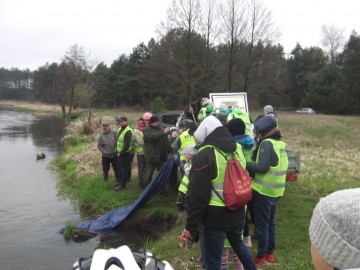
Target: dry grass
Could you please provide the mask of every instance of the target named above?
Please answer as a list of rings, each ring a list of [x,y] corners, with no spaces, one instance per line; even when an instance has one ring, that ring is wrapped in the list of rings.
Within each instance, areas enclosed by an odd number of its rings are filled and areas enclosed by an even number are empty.
[[[54,112],[61,111],[61,109],[59,105],[46,104],[34,101],[34,102],[17,101],[9,100],[0,100],[0,105],[9,106],[17,108],[31,109],[39,111],[52,111]]]

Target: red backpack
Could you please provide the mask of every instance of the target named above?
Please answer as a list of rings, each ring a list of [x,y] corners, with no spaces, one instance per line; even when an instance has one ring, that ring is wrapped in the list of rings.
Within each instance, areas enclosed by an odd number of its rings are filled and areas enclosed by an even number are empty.
[[[251,200],[252,196],[252,181],[250,177],[243,168],[239,161],[236,158],[235,153],[230,154],[230,158],[222,152],[218,150],[218,152],[224,156],[227,161],[227,165],[224,178],[223,197],[213,188],[218,197],[224,202],[227,209],[234,211],[244,206]]]

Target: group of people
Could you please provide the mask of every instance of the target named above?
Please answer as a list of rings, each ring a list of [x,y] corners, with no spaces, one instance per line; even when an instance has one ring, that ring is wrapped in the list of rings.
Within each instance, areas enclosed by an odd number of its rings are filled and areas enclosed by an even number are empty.
[[[167,136],[170,135],[170,128],[161,129],[159,126],[159,118],[146,111],[138,120],[134,129],[129,126],[127,117],[123,116],[116,119],[116,124],[118,128],[117,132],[110,129],[109,123],[102,123],[102,131],[97,141],[98,147],[102,155],[102,161],[103,177],[104,181],[108,181],[108,175],[110,168],[110,164],[113,168],[115,177],[115,190],[118,191],[125,188],[131,177],[131,165],[136,154],[138,170],[138,183],[140,188],[146,187],[151,181],[155,170],[159,170],[167,159],[170,149],[170,143]]]
[[[288,161],[284,143],[281,139],[281,135],[277,122],[276,115],[271,105],[264,106],[264,117],[258,117],[254,124],[254,129],[252,134],[252,120],[246,112],[235,106],[229,108],[222,103],[217,114],[210,113],[201,118],[201,110],[209,106],[200,102],[198,107],[188,109],[184,114],[198,120],[199,125],[193,134],[196,146],[195,151],[185,150],[186,160],[191,160],[190,170],[184,177],[178,190],[186,194],[186,203],[187,217],[185,227],[179,238],[200,239],[201,253],[200,262],[205,269],[228,269],[229,257],[233,260],[235,269],[256,269],[256,264],[269,263],[275,263],[274,251],[275,247],[275,220],[276,206],[278,201],[284,193]],[[217,193],[222,195],[222,189],[227,162],[221,153],[236,153],[240,163],[253,178],[253,198],[247,206],[234,211],[227,210],[223,201],[219,199]],[[258,240],[258,250],[256,256],[252,257],[247,249],[252,245],[248,224],[247,212],[249,212],[255,227],[255,234]],[[191,153],[191,158],[187,157]]]
[[[172,150],[180,156],[180,165],[182,176],[178,189],[177,206],[179,211],[186,210],[187,216],[184,228],[179,239],[200,239],[201,254],[200,263],[204,269],[229,269],[229,258],[234,262],[234,269],[257,269],[257,265],[275,262],[276,223],[275,219],[278,201],[284,194],[288,160],[278,123],[276,114],[271,105],[264,106],[264,114],[254,121],[252,130],[252,121],[248,114],[237,107],[229,108],[222,104],[217,114],[209,113],[211,104],[205,99],[201,99],[196,108],[191,106],[184,113],[187,117],[180,123],[181,133],[171,132],[169,128],[161,129],[157,117],[148,112],[138,119],[135,129],[130,128],[126,117],[117,118],[118,132],[111,131],[108,123],[102,123],[103,130],[98,140],[98,147],[102,154],[103,176],[107,181],[110,164],[113,166],[118,190],[126,187],[131,175],[131,164],[135,153],[137,157],[139,186],[144,187],[149,184],[155,169],[159,170]],[[337,269],[358,266],[359,250],[358,234],[359,216],[360,201],[360,189],[336,192],[320,201],[314,211],[310,226],[311,250],[314,266],[318,269]],[[227,162],[221,153],[235,153],[238,160],[252,178],[253,197],[248,205],[233,211],[228,210],[217,194],[221,194]],[[249,228],[249,216],[254,225],[254,234],[257,239],[257,252],[254,257],[247,248],[252,246]],[[348,255],[338,256],[340,250],[346,250]],[[335,207],[341,207],[342,211],[338,211]],[[350,264],[347,256],[352,258]]]

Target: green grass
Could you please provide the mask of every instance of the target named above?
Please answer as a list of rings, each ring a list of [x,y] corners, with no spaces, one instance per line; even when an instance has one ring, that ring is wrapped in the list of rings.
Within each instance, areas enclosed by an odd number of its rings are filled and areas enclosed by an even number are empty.
[[[308,234],[308,228],[313,209],[320,197],[340,189],[359,187],[360,183],[359,169],[360,143],[358,139],[360,132],[360,116],[298,115],[280,111],[278,115],[279,127],[288,148],[300,152],[301,172],[296,182],[287,182],[286,190],[283,198],[279,202],[277,212],[277,229],[276,264],[262,267],[262,269],[289,269],[304,270],[313,269],[310,253],[310,242]],[[76,137],[66,150],[53,164],[59,168],[60,179],[59,184],[60,192],[71,194],[77,201],[83,216],[97,216],[123,205],[132,204],[142,192],[137,186],[136,174],[132,176],[132,180],[126,190],[119,192],[114,191],[113,180],[104,183],[101,174],[100,156],[96,146],[96,136],[72,135]],[[147,236],[140,236],[143,240],[145,247],[153,252],[155,256],[170,262],[175,269],[201,269],[189,262],[189,257],[199,257],[199,245],[195,244],[191,247],[180,247],[176,240],[178,234],[182,231],[186,218],[186,213],[179,213],[174,227],[163,234],[159,240],[154,240]],[[164,217],[175,212],[176,193],[172,192],[167,196],[155,196],[133,215],[132,219],[145,216],[154,223],[162,223]],[[114,110],[105,111],[95,110],[94,117],[110,122],[120,115]],[[130,117],[131,123],[135,123],[137,119],[143,112],[128,110],[120,114]],[[256,241],[253,241],[252,255],[256,253]],[[259,115],[255,111],[252,117]]]
[[[72,239],[72,237],[76,228],[76,225],[72,223],[67,223],[64,228],[64,230],[63,235],[66,240],[68,240]]]

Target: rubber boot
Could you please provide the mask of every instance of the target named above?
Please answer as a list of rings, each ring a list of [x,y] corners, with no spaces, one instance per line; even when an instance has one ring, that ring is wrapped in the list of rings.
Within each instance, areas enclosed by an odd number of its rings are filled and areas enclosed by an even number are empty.
[[[104,181],[108,181],[108,172],[103,171],[103,179]]]

